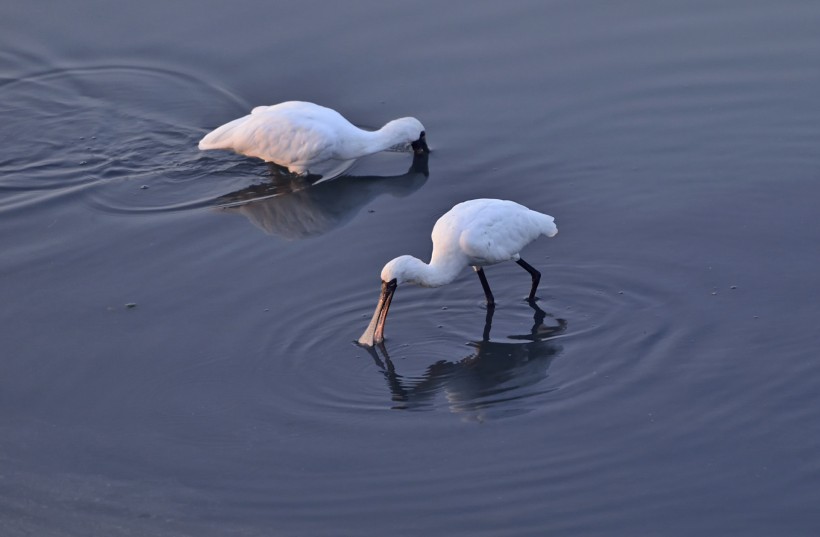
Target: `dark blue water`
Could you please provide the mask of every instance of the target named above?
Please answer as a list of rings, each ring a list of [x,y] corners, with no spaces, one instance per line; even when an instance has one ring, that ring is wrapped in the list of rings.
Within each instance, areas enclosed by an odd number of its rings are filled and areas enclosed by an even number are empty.
[[[558,2],[272,3],[20,3],[0,10],[0,534],[49,536],[630,535],[816,535],[820,530],[820,367],[816,361],[820,255],[820,4],[807,0],[783,2]],[[521,255],[543,273],[537,309],[526,303],[530,277],[513,263],[486,269],[498,304],[489,319],[478,279],[469,270],[446,288],[400,288],[392,305],[385,349],[372,353],[355,345],[376,304],[381,266],[400,253],[428,259],[432,224],[455,203],[477,197],[509,198],[556,217],[560,233],[530,245]],[[425,163],[405,153],[384,153],[359,160],[336,179],[317,183],[280,175],[260,161],[195,148],[202,134],[256,106],[294,99],[318,102],[369,128],[409,114],[424,122],[433,152]]]

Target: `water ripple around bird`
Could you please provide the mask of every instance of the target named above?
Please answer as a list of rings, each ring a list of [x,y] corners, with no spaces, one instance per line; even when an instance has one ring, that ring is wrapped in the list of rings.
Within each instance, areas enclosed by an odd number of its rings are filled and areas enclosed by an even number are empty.
[[[248,106],[226,91],[184,73],[139,66],[95,66],[49,70],[0,84],[0,99],[6,130],[16,135],[4,144],[4,157],[0,164],[0,191],[7,194],[0,203],[0,211],[18,209],[52,198],[80,192],[83,200],[96,210],[111,213],[138,213],[189,209],[211,204],[215,197],[256,180],[268,171],[264,165],[228,155],[218,159],[198,151],[196,144],[204,131],[199,127],[208,111],[243,110]]]
[[[294,391],[278,395],[319,413],[395,410],[446,410],[476,420],[519,415],[551,405],[562,406],[593,403],[613,391],[627,391],[644,381],[668,350],[690,336],[697,327],[674,327],[668,311],[685,305],[675,290],[663,288],[664,279],[643,280],[622,266],[583,265],[550,265],[550,281],[541,284],[541,299],[535,307],[523,299],[501,300],[491,316],[483,305],[478,283],[466,275],[441,289],[401,288],[397,294],[388,319],[386,345],[372,349],[357,346],[354,341],[367,324],[375,302],[374,289],[349,290],[300,312],[285,333],[270,337],[269,347],[280,346],[283,366],[294,378]],[[512,264],[493,270],[499,297],[514,296],[520,270]],[[323,327],[318,338],[316,326]]]

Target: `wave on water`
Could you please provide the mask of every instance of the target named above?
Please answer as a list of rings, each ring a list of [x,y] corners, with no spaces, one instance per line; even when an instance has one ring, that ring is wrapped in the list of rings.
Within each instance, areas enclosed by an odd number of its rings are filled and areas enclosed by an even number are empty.
[[[433,290],[407,287],[391,309],[385,345],[371,350],[352,343],[366,323],[375,303],[375,289],[348,289],[313,305],[291,320],[287,333],[271,333],[269,345],[286,371],[295,378],[295,391],[277,395],[322,419],[337,412],[412,411],[444,411],[467,421],[503,420],[532,412],[550,412],[580,405],[593,405],[613,394],[639,389],[672,349],[684,343],[698,327],[671,324],[675,309],[682,307],[677,291],[666,288],[665,280],[646,281],[622,267],[592,264],[583,266],[550,265],[550,277],[561,284],[542,286],[540,301],[531,304],[514,294],[515,267],[496,267],[497,296],[511,296],[489,313],[482,304],[479,283],[466,275],[445,288]]]
[[[189,75],[175,71],[139,66],[95,66],[52,70],[0,83],[0,106],[4,119],[0,127],[0,133],[5,140],[3,157],[0,161],[0,191],[6,194],[0,204],[0,211],[17,209],[65,194],[80,193],[93,208],[109,212],[135,212],[179,210],[199,207],[231,188],[241,179],[246,183],[266,172],[266,166],[226,154],[218,160],[199,151],[196,143],[206,130],[203,126],[219,114],[238,114],[249,107],[239,98],[222,89]]]

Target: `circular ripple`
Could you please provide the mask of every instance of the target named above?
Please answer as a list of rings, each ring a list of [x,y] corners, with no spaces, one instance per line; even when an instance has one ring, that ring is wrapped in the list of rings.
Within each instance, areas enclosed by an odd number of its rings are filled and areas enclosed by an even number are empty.
[[[294,392],[277,394],[306,409],[326,413],[333,408],[346,411],[415,410],[444,410],[472,420],[514,416],[542,408],[547,404],[576,405],[607,396],[613,391],[631,390],[658,370],[657,363],[672,347],[683,343],[697,327],[673,327],[674,308],[681,306],[682,296],[664,286],[667,279],[639,280],[625,267],[597,265],[549,265],[550,283],[542,286],[537,308],[518,298],[499,301],[489,322],[478,282],[466,276],[441,289],[400,288],[391,308],[385,345],[370,350],[352,343],[367,324],[376,301],[378,289],[342,290],[327,301],[314,303],[289,323],[287,334],[272,336],[266,345],[280,353],[287,373],[294,378]],[[528,281],[513,265],[492,270],[495,297],[514,297]]]
[[[4,120],[0,128],[4,143],[4,157],[0,163],[0,191],[7,192],[0,209],[18,208],[57,195],[81,191],[85,200],[95,209],[116,213],[133,213],[178,210],[203,206],[221,194],[258,179],[268,169],[254,162],[224,154],[215,159],[197,150],[197,141],[205,131],[200,126],[229,111],[239,113],[249,107],[227,92],[195,78],[178,72],[134,66],[100,66],[84,68],[53,70],[0,85],[0,102]]]
[[[571,360],[565,361],[568,372],[559,397],[561,405],[594,404],[614,395],[629,392],[663,371],[661,363],[673,347],[683,345],[699,327],[691,325],[675,325],[674,320],[686,306],[686,289],[674,289],[675,283],[686,279],[674,277],[676,267],[658,268],[655,277],[649,279],[624,266],[590,264],[586,265],[554,265],[549,268],[551,281],[562,282],[553,288],[549,303],[554,306],[556,312],[568,319],[570,329],[561,339]]]

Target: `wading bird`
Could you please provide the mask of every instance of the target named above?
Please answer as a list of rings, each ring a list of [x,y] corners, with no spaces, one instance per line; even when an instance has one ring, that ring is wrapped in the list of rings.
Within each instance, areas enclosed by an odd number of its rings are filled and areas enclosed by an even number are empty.
[[[407,117],[390,121],[377,131],[366,131],[355,126],[334,110],[307,102],[291,101],[269,106],[259,106],[253,109],[250,114],[227,123],[207,134],[198,144],[200,150],[224,149],[277,164],[296,174],[307,174],[311,167],[329,160],[350,160],[398,146],[405,148],[409,145],[415,153],[429,152],[423,125],[415,118]]]
[[[534,211],[514,202],[494,199],[475,199],[458,204],[438,219],[432,231],[433,251],[429,264],[409,255],[400,256],[388,262],[381,271],[382,289],[376,309],[369,325],[358,341],[362,345],[370,346],[383,342],[384,327],[389,307],[398,284],[410,283],[425,287],[438,287],[452,282],[465,266],[472,266],[479,278],[485,294],[488,308],[494,307],[494,299],[482,267],[510,260],[514,260],[531,275],[532,283],[529,300],[534,300],[541,274],[519,256],[520,250],[543,234],[551,238],[558,233],[553,217]]]

